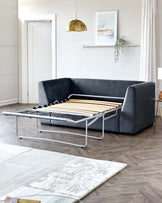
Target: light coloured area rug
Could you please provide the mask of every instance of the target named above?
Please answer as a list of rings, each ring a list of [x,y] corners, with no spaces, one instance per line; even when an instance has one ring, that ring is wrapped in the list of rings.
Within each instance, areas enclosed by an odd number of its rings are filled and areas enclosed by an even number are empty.
[[[43,150],[39,150],[25,147],[16,146],[12,145],[0,144],[0,196],[2,200],[6,195],[13,196],[40,195],[44,194],[49,195],[49,197],[44,199],[42,203],[50,203],[50,199],[50,195],[55,195],[56,202],[65,203],[63,202],[70,203],[77,201],[75,200],[81,199],[89,193],[109,179],[111,177],[126,167],[127,164],[123,163],[114,162],[101,160],[91,159],[75,156],[53,152]],[[54,200],[51,201],[53,203]]]

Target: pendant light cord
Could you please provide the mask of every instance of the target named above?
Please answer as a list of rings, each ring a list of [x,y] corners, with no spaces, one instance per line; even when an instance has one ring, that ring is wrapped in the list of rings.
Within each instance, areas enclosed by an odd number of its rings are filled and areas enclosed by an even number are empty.
[[[70,21],[66,27],[66,31],[69,32],[78,32],[87,31],[87,27],[86,27],[85,23],[80,20],[78,20],[78,15],[77,17],[78,13],[77,14],[78,10],[78,0],[75,0],[75,6],[74,19]]]
[[[77,19],[78,16],[77,15],[78,3],[78,2],[79,1],[75,0],[75,8],[74,19]]]

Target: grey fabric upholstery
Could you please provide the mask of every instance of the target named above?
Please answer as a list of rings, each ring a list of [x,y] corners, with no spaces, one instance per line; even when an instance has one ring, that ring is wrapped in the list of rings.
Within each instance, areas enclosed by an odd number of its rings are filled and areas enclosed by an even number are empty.
[[[105,131],[118,132],[119,132],[119,116],[119,115],[112,118],[105,121]],[[76,127],[79,128],[85,128],[85,122],[84,122],[77,124],[71,124],[71,122],[69,126],[69,123],[66,122],[52,121],[51,124],[63,126],[68,126],[76,128]],[[90,129],[97,130],[101,130],[102,128],[102,119],[99,119],[88,128]]]
[[[139,83],[139,81],[131,81],[113,80],[108,80],[90,79],[71,79],[71,91],[72,93],[81,94],[98,95],[105,96],[124,97],[125,95],[125,93],[128,86],[133,85]]]
[[[103,96],[124,97],[124,101],[122,109],[120,115],[116,116],[112,119],[106,120],[105,125],[105,131],[117,132],[120,133],[135,134],[144,129],[152,125],[154,121],[155,103],[153,99],[155,96],[155,84],[152,82],[130,81],[114,80],[85,79],[78,79],[62,78],[54,80],[45,81],[39,82],[39,104],[42,105],[51,103],[57,100],[61,101],[67,98],[71,94],[75,94],[98,95]],[[76,125],[64,122],[52,121],[51,124],[68,126],[84,128],[84,123]],[[99,120],[89,127],[92,129],[101,130],[101,120]],[[108,99],[115,101],[123,102],[123,99]],[[49,121],[40,121],[43,123],[49,123]]]
[[[59,79],[51,80],[39,82],[38,86],[39,94],[39,104],[42,105],[49,104],[55,101],[56,100],[60,101],[66,99],[70,94],[70,81],[72,81],[68,78],[63,78]]]
[[[69,96],[70,92],[70,79],[68,78],[62,78],[60,79],[51,80],[43,81],[39,82],[38,86],[39,98],[39,104],[40,106],[47,105],[55,101],[56,100],[60,101],[65,99]],[[51,122],[48,120],[40,119],[41,123],[45,123],[48,124]]]
[[[153,124],[154,120],[155,110],[155,103],[153,99],[155,96],[155,84],[152,82],[146,82],[148,83],[144,83],[133,85],[128,87],[124,101],[124,102],[120,116],[120,132],[125,133],[135,134],[141,130]]]

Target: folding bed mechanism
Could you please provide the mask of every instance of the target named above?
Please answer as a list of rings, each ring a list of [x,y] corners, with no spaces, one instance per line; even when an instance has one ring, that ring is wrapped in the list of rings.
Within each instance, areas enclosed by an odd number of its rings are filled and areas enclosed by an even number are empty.
[[[54,142],[71,145],[80,147],[85,148],[87,145],[88,138],[97,139],[99,140],[104,138],[104,129],[105,121],[117,115],[122,107],[122,103],[116,102],[105,101],[97,100],[92,100],[93,95],[87,95],[92,99],[73,99],[71,94],[66,101],[62,102],[56,101],[51,105],[46,105],[43,107],[39,106],[32,109],[27,110],[18,112],[17,113],[13,112],[3,112],[3,115],[10,116],[16,116],[16,134],[19,139],[28,139],[48,141]],[[38,133],[52,133],[69,134],[84,137],[84,144],[78,144],[71,142],[69,142],[53,139],[39,137],[19,136],[19,117],[31,118],[36,119],[36,125]],[[63,121],[63,122],[76,124],[81,123],[85,123],[85,134],[76,133],[65,131],[47,130],[41,129],[39,123],[40,119],[43,119],[53,121]],[[98,119],[102,119],[102,133],[101,137],[92,136],[88,135],[88,127],[95,123]]]

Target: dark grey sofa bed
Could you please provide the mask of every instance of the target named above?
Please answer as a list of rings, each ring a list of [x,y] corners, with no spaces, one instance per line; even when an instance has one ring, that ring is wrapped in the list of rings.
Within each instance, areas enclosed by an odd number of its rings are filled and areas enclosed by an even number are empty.
[[[155,96],[155,84],[152,82],[130,81],[118,80],[111,80],[89,79],[79,79],[63,78],[45,81],[39,82],[39,105],[47,105],[57,100],[61,101],[67,98],[71,94],[97,95],[98,96],[109,96],[109,99],[101,99],[104,100],[124,102],[120,114],[112,118],[105,121],[105,131],[109,131],[113,132],[131,134],[135,134],[144,129],[154,124],[155,104],[153,99]],[[42,121],[43,123],[47,123],[66,126],[72,126],[74,124],[57,121]],[[101,130],[101,120],[99,120],[93,124],[89,129]],[[74,126],[82,128],[85,125],[79,124]]]

